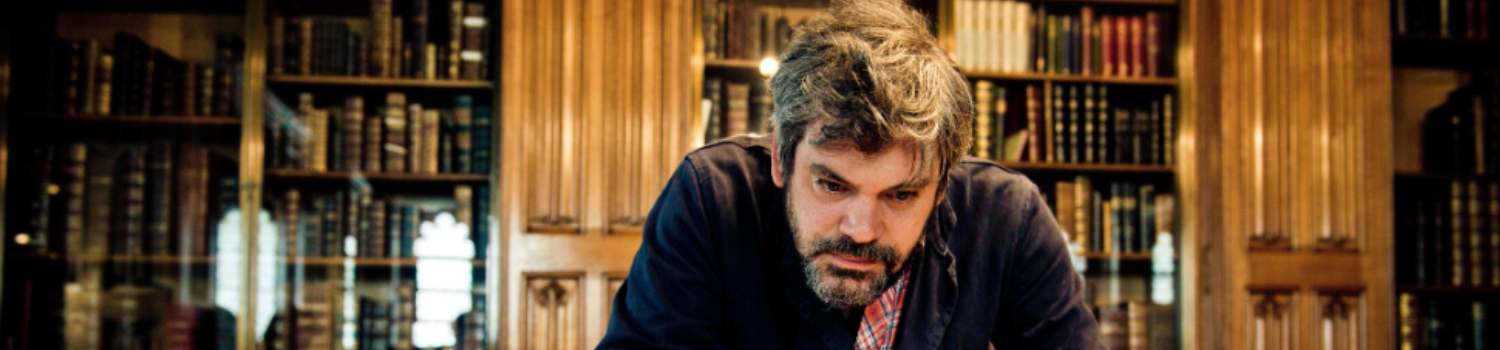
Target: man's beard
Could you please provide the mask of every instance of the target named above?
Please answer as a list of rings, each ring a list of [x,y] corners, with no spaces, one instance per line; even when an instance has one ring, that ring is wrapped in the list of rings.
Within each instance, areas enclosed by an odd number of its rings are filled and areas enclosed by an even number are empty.
[[[874,243],[856,243],[846,235],[838,234],[830,238],[804,237],[805,232],[800,232],[791,198],[787,197],[786,209],[792,233],[803,262],[803,269],[808,285],[819,298],[831,307],[845,309],[867,305],[882,293],[892,280],[891,276],[899,269],[898,262],[900,255],[895,248]],[[832,264],[819,264],[814,258],[821,254],[839,254],[857,258],[877,261],[886,268],[876,271],[864,271],[841,268]],[[804,242],[805,238],[813,241]]]

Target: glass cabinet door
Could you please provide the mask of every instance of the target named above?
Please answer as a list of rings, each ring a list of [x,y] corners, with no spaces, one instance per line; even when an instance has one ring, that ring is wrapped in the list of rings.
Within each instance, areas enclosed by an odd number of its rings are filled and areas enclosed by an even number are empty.
[[[244,232],[246,218],[240,204],[241,90],[245,81],[243,4],[215,4],[160,13],[155,9],[81,9],[42,3],[11,23],[7,51],[12,94],[5,105],[3,150],[8,153],[3,186],[4,200],[4,345],[10,348],[129,349],[234,348],[237,323],[246,313],[243,301]]]

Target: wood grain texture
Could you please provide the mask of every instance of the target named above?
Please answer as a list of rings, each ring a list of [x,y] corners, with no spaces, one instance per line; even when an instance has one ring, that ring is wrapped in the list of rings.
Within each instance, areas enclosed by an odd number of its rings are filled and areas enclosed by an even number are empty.
[[[1189,25],[1197,61],[1216,63],[1183,70],[1190,97],[1185,130],[1210,136],[1187,139],[1197,141],[1197,151],[1181,158],[1201,162],[1179,185],[1198,199],[1184,199],[1185,208],[1200,208],[1198,224],[1188,224],[1204,234],[1197,245],[1200,256],[1197,344],[1201,348],[1366,348],[1386,348],[1392,345],[1390,261],[1390,105],[1390,73],[1386,3],[1369,0],[1292,1],[1284,0],[1251,0],[1235,2],[1206,1],[1190,4]],[[1296,328],[1284,333],[1264,311],[1281,309]],[[1263,296],[1266,288],[1282,290],[1287,298]],[[1350,291],[1330,294],[1328,290]]]
[[[502,80],[502,159],[520,159],[501,164],[501,242],[502,277],[501,348],[578,348],[591,346],[602,337],[609,313],[607,301],[614,292],[609,273],[627,270],[638,247],[643,220],[670,175],[691,145],[690,129],[682,124],[693,120],[691,59],[694,17],[690,0],[611,1],[603,0],[565,0],[546,2],[504,1]],[[532,325],[532,321],[554,322],[560,317],[551,309],[539,309],[527,276],[550,271],[572,271],[575,282],[577,328]]]

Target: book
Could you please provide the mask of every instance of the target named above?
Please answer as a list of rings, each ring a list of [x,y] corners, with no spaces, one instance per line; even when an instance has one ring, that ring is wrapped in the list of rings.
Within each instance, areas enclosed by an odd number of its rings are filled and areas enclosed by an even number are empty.
[[[1083,125],[1081,129],[1082,135],[1082,143],[1080,147],[1083,154],[1081,161],[1085,163],[1096,163],[1096,158],[1095,133],[1097,118],[1094,90],[1094,85],[1088,84],[1083,87],[1083,96],[1082,100],[1083,108],[1082,113]]]
[[[494,118],[491,106],[479,106],[474,108],[472,125],[469,129],[471,136],[471,173],[488,174],[494,166],[495,142]]]
[[[361,165],[364,158],[363,150],[364,138],[364,107],[363,98],[359,96],[349,96],[344,100],[344,104],[340,114],[339,130],[337,132],[343,135],[342,141],[339,146],[342,150],[343,155],[339,169],[352,172],[364,169]]]
[[[1067,126],[1064,149],[1066,153],[1065,162],[1077,163],[1082,161],[1082,153],[1080,149],[1083,145],[1080,139],[1083,120],[1078,108],[1079,108],[1080,91],[1078,86],[1066,85],[1067,106],[1066,119]]]
[[[400,93],[387,93],[383,126],[385,131],[383,148],[384,156],[383,171],[401,173],[407,172],[408,151],[407,144],[407,125],[406,110],[407,106],[405,94]]]
[[[1054,86],[1051,90],[1052,92],[1049,105],[1049,110],[1045,117],[1044,127],[1049,133],[1046,143],[1045,149],[1043,152],[1047,162],[1064,162],[1067,160],[1062,156],[1066,153],[1059,150],[1064,146],[1062,137],[1065,131],[1065,123],[1063,114],[1065,103],[1065,98],[1062,88]]]
[[[1448,211],[1451,216],[1450,237],[1448,242],[1449,256],[1451,263],[1449,275],[1452,286],[1459,287],[1463,286],[1466,275],[1464,252],[1462,248],[1467,225],[1464,204],[1464,188],[1462,182],[1458,181],[1451,182],[1450,202]]]
[[[990,81],[981,80],[974,83],[975,110],[974,145],[970,155],[985,159],[992,159],[991,152],[992,109],[993,103],[993,85]]]
[[[460,55],[462,60],[461,75],[464,79],[478,80],[486,78],[483,63],[487,48],[485,19],[484,4],[479,2],[467,2],[465,6],[465,16],[463,22],[464,29],[463,38],[463,49]]]
[[[422,104],[414,102],[407,104],[407,112],[405,116],[405,124],[407,132],[404,145],[407,151],[405,162],[405,166],[408,172],[413,173],[422,173],[422,164],[427,161],[422,158],[427,152],[423,148],[426,143],[422,138],[427,134],[422,128],[426,125],[422,121],[425,114]]]
[[[725,89],[725,98],[727,106],[726,110],[725,131],[725,137],[745,134],[750,131],[750,85],[742,83],[728,83]]]
[[[460,95],[455,97],[454,118],[456,126],[454,141],[456,172],[463,173],[472,172],[474,168],[473,159],[473,127],[474,121],[472,96],[466,95]]]
[[[1062,229],[1065,237],[1074,242],[1080,241],[1073,237],[1078,231],[1074,231],[1076,227],[1075,207],[1076,203],[1074,199],[1076,192],[1074,182],[1061,181],[1055,184],[1054,205],[1056,218],[1058,227]]]
[[[1042,135],[1044,127],[1039,123],[1042,115],[1041,106],[1042,102],[1040,93],[1038,91],[1040,88],[1034,85],[1028,85],[1026,88],[1026,104],[1027,130],[1029,137],[1027,141],[1031,146],[1026,147],[1027,153],[1027,160],[1037,162],[1043,159],[1040,150],[1042,146]]]

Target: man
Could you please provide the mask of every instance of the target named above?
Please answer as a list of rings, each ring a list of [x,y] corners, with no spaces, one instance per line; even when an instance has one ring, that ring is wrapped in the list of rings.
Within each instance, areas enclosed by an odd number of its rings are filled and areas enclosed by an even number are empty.
[[[708,145],[689,154],[674,174],[650,214],[629,276],[617,294],[609,326],[600,348],[705,349],[722,348],[775,349],[804,348],[831,349],[981,349],[985,348],[1066,349],[1094,347],[1096,323],[1083,304],[1080,280],[1072,268],[1060,230],[1034,184],[1016,172],[986,161],[961,159],[969,146],[973,108],[966,81],[929,33],[926,19],[897,0],[841,1],[800,28],[770,85],[775,102],[774,137],[742,136]]]

